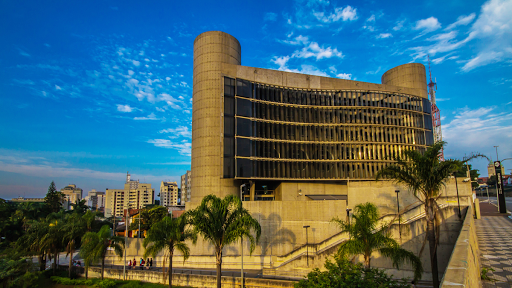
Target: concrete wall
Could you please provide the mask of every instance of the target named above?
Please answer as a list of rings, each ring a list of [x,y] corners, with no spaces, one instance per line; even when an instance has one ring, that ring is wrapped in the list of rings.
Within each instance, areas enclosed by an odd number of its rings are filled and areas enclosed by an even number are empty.
[[[172,279],[173,285],[189,287],[216,287],[216,276],[206,275],[194,275],[174,274]],[[161,272],[151,271],[143,271],[135,269],[136,270],[127,270],[127,280],[136,280],[146,282],[166,284],[168,283],[168,275]],[[245,287],[293,287],[296,282],[279,280],[254,278],[245,278]],[[235,277],[230,277],[222,276],[222,288],[236,288],[241,287],[241,278]],[[109,269],[105,269],[104,273],[104,277],[107,278],[123,280],[124,278],[123,270]],[[89,268],[88,276],[92,278],[101,278],[101,268],[95,267]]]
[[[448,264],[447,271],[441,281],[441,287],[451,287],[455,286],[470,287],[481,287],[480,272],[480,267],[478,241],[474,217],[474,211],[472,207],[469,207],[459,236],[452,253]]]
[[[419,63],[408,63],[393,68],[385,72],[381,78],[382,84],[386,85],[390,85],[410,88],[417,89],[423,91],[424,95],[427,93],[426,70],[424,65]],[[427,98],[426,95],[422,97]]]

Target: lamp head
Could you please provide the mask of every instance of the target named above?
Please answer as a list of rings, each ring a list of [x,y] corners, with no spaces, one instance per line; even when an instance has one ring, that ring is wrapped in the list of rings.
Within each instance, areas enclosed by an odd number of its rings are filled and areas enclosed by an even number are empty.
[[[399,193],[401,191],[399,190],[395,190],[395,193]]]

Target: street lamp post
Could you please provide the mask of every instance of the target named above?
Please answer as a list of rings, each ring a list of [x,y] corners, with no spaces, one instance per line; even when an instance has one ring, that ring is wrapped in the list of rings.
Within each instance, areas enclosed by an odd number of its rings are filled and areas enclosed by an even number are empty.
[[[310,225],[306,225],[302,227],[306,229],[306,241],[307,257],[307,265],[309,268],[309,258],[308,243],[308,228],[310,228]]]
[[[125,240],[124,257],[124,263],[123,270],[124,280],[126,280],[126,251],[127,237],[128,229],[127,231],[128,226],[127,215],[128,214],[126,210],[125,215]]]
[[[395,190],[395,192],[397,196],[397,210],[399,225],[399,237],[401,241],[401,222],[399,201],[399,192],[400,192],[399,190]]]

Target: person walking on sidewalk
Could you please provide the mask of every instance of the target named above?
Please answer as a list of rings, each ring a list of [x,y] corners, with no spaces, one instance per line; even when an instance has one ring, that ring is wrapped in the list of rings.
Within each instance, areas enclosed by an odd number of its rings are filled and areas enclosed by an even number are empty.
[[[151,270],[152,267],[153,261],[152,257],[149,262],[149,266]]]
[[[134,257],[132,264],[132,269],[135,269],[136,265],[136,260]]]

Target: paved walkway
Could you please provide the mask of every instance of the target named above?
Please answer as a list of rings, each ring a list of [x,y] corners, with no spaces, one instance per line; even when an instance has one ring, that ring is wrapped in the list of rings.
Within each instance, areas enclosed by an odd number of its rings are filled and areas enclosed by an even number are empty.
[[[486,203],[480,203],[482,217],[476,221],[477,233],[481,258],[481,266],[494,269],[494,272],[489,271],[488,276],[496,281],[483,281],[483,288],[492,287],[512,287],[512,220],[508,217],[498,213],[496,206]]]

